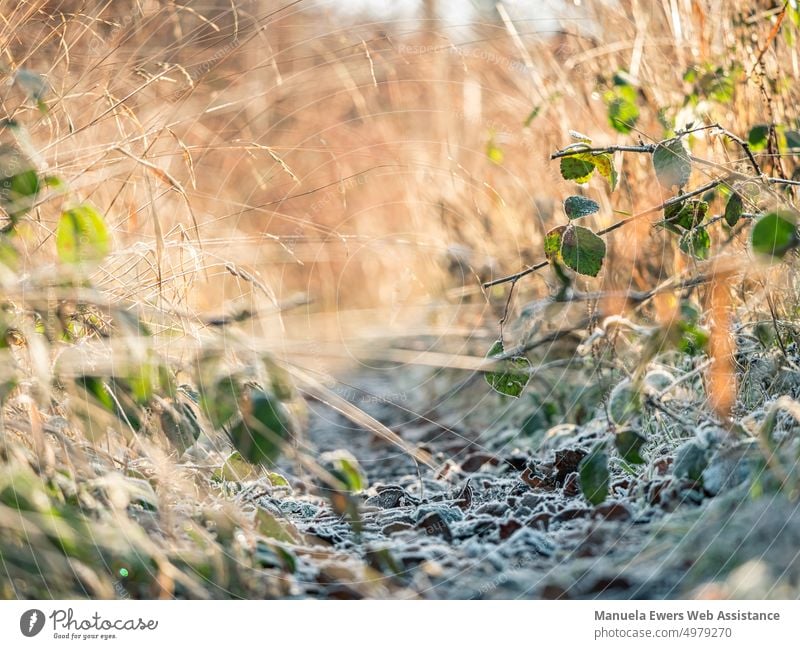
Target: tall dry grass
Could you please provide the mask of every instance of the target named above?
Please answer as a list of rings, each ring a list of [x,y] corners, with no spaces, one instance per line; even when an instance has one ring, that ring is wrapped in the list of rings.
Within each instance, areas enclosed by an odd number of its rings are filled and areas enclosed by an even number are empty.
[[[687,88],[680,75],[692,65],[730,66],[733,51],[747,74],[764,45],[768,49],[762,59],[768,78],[797,79],[797,55],[778,38],[768,42],[770,9],[744,9],[736,3],[685,2],[596,3],[570,12],[555,32],[540,33],[535,10],[523,6],[517,23],[494,14],[461,29],[407,18],[385,23],[372,16],[353,18],[323,3],[201,2],[181,6],[156,2],[5,2],[2,41],[8,74],[23,68],[44,74],[52,88],[49,115],[41,116],[10,90],[3,97],[4,113],[27,125],[40,160],[106,212],[115,229],[115,253],[96,278],[111,295],[186,315],[246,309],[262,314],[250,331],[301,349],[320,334],[335,340],[408,329],[473,326],[491,313],[492,296],[481,295],[477,282],[540,260],[541,234],[561,218],[558,203],[571,190],[547,155],[566,143],[573,127],[604,143],[660,139],[659,110],[685,121],[716,120],[741,133],[769,112],[775,122],[787,121],[795,90],[776,89],[748,74],[737,81],[734,103],[680,111]],[[644,221],[611,236],[607,288],[627,284],[629,275],[640,290],[682,263]],[[614,197],[595,184],[586,190],[604,205],[599,227],[620,218],[613,210],[636,212],[660,200],[646,157],[620,160],[625,183]],[[601,91],[620,68],[639,81],[644,110],[631,139],[609,129]],[[29,235],[37,265],[48,250],[55,218],[45,202]],[[735,150],[700,141],[697,155],[735,160]],[[275,307],[307,302],[286,314],[280,337]],[[225,269],[232,262],[260,281],[249,282]],[[541,293],[545,278],[532,278],[524,289]],[[492,144],[503,154],[499,165],[486,154]]]

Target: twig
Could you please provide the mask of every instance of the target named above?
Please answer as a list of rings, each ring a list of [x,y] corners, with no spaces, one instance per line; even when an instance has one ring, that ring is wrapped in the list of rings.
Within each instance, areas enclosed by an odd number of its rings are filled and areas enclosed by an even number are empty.
[[[735,142],[741,147],[757,175],[762,176],[761,169],[754,157],[748,143],[743,140],[738,136],[722,126],[720,123],[716,123],[701,126],[678,132],[675,138],[679,138],[685,135],[705,130],[718,132],[715,134],[722,134]],[[720,168],[722,167],[716,163],[698,158],[689,155],[688,158],[693,161]]]
[[[574,334],[580,330],[586,328],[591,322],[590,318],[585,318],[578,322],[575,326],[563,329],[559,329],[537,339],[523,344],[516,347],[492,358],[492,361],[510,360],[542,345],[555,342],[563,338]]]
[[[700,229],[704,229],[724,219],[726,215],[718,215],[710,219],[704,223],[701,223],[691,228],[687,233],[694,233]],[[740,219],[752,219],[757,217],[759,215],[748,213],[744,213],[740,215]],[[665,220],[658,222],[661,223],[665,223],[669,221],[665,219]]]
[[[574,147],[575,145],[558,151],[550,155],[550,159],[553,160],[565,157],[570,157],[579,154],[586,153],[594,155],[609,153],[622,152],[651,153],[655,151],[657,145],[653,144],[647,145],[612,145],[604,147],[589,147],[587,144],[585,148]]]
[[[497,285],[509,282],[515,282],[521,278],[542,268],[546,267],[549,263],[548,261],[542,261],[519,272],[511,275],[487,282],[483,283],[483,288],[488,288]]]
[[[716,130],[738,144],[742,149],[747,157],[757,176],[762,177],[763,175],[762,171],[752,152],[748,143],[738,136],[716,123],[714,126]]]
[[[667,208],[679,204],[692,197],[702,194],[728,181],[724,179],[717,179],[696,189],[672,198],[659,205],[626,218],[598,231],[596,234],[602,236],[646,215],[665,210]]]
[[[517,280],[513,281],[509,290],[504,309],[503,314],[499,322],[500,340],[501,344],[504,344],[504,326],[507,320],[509,309],[513,294],[516,285],[516,281]]]
[[[774,177],[770,177],[766,179],[768,183],[775,184],[779,184],[796,186],[800,186],[800,181],[796,180],[792,180]]]
[[[681,426],[685,431],[694,432],[697,427],[697,423],[686,420],[680,415],[674,412],[662,402],[655,398],[648,395],[645,399],[646,403],[658,410],[662,412]],[[702,416],[702,413],[694,413]]]

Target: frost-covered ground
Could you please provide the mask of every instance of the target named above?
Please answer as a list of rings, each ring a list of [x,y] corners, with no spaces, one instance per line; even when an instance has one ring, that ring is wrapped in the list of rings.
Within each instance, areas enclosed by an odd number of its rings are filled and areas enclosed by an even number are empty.
[[[290,524],[307,549],[299,552],[294,594],[301,597],[574,598],[796,597],[800,575],[800,514],[797,503],[770,486],[756,441],[707,427],[701,435],[650,440],[646,464],[632,471],[613,463],[610,494],[604,504],[592,507],[581,494],[577,469],[580,461],[608,428],[600,416],[581,426],[559,426],[534,442],[518,431],[516,437],[479,435],[463,421],[457,432],[427,415],[414,414],[419,395],[410,399],[388,378],[392,372],[373,372],[352,378],[354,388],[344,391],[353,401],[412,442],[424,446],[445,469],[437,474],[424,467],[419,470],[407,456],[355,426],[320,403],[311,403],[310,445],[321,453],[347,448],[364,468],[370,487],[357,498],[361,522],[335,513],[316,487],[304,495],[307,484],[296,482],[293,493],[259,500],[259,504]],[[686,459],[688,446],[700,450],[700,474],[694,474]],[[481,380],[465,390],[473,396],[486,387]],[[322,561],[313,553],[316,547],[327,550]],[[449,406],[452,410],[460,398],[454,396]]]

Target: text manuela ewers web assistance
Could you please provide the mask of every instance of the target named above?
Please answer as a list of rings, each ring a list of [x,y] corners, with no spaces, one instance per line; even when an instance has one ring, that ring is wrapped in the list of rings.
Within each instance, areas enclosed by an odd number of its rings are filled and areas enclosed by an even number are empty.
[[[595,610],[595,621],[696,621],[710,621],[714,620],[721,621],[780,621],[780,612],[759,612],[744,610],[729,611],[721,610],[716,612],[709,610],[692,610],[667,612],[654,610],[646,611],[641,610],[618,612]]]

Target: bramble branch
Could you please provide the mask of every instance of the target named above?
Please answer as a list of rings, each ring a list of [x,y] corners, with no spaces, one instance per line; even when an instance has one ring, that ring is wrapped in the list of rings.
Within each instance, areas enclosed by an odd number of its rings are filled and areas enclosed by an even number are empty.
[[[765,176],[750,147],[748,142],[717,123],[679,131],[675,137],[657,143],[633,145],[611,145],[603,147],[590,147],[587,143],[582,146],[578,143],[550,154],[550,160],[570,157],[582,154],[597,155],[627,152],[653,154],[659,147],[689,134],[701,131],[709,131],[727,138],[737,144],[742,150],[754,172],[754,176],[731,170],[717,163],[687,154],[687,160],[725,172],[725,176],[711,181],[691,191],[673,197],[655,206],[616,222],[607,227],[596,232],[596,236],[603,236],[645,216],[662,211],[685,201],[690,198],[703,194],[721,185],[729,185],[733,180],[758,182],[775,185],[800,186],[800,180],[789,180],[781,178]],[[483,283],[484,289],[510,282],[514,284],[520,279],[549,265],[546,259],[525,268],[519,272]],[[717,222],[718,218],[711,221],[706,225]]]

